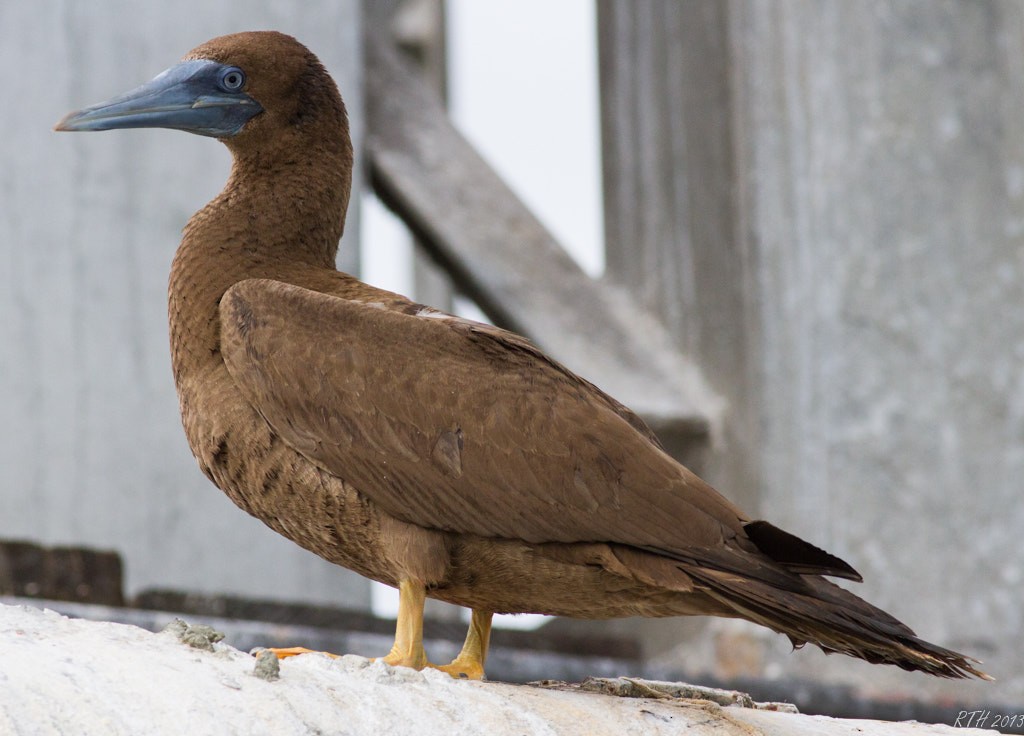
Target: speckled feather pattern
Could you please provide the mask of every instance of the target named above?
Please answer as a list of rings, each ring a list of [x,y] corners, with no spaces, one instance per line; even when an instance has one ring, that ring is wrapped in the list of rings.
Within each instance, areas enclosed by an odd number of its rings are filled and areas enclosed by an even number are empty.
[[[348,202],[353,157],[342,100],[327,72],[307,49],[281,33],[248,33],[214,39],[188,55],[241,66],[248,74],[247,91],[265,110],[226,143],[235,157],[232,174],[223,192],[190,220],[172,268],[168,293],[172,359],[186,436],[203,472],[241,508],[323,558],[390,585],[407,576],[428,584],[428,594],[453,603],[496,612],[536,612],[589,618],[706,614],[744,617],[823,648],[949,677],[975,673],[965,658],[916,639],[907,627],[813,573],[842,574],[849,566],[797,539],[772,551],[773,529],[756,545],[743,529],[750,519],[723,496],[665,454],[641,420],[609,397],[552,361],[521,337],[428,310],[334,270],[334,260]]]

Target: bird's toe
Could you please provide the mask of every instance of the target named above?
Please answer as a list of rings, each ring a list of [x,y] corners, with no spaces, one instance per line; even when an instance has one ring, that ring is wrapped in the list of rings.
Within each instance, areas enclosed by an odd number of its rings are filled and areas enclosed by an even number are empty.
[[[470,659],[459,657],[447,665],[428,665],[433,668],[446,673],[455,679],[478,680],[484,680],[484,670],[483,663],[478,660]]]
[[[322,654],[335,659],[340,657],[340,655],[321,651],[313,650],[303,647],[289,647],[287,648],[271,648],[261,649],[261,651],[268,651],[274,654],[279,660],[303,654]]]

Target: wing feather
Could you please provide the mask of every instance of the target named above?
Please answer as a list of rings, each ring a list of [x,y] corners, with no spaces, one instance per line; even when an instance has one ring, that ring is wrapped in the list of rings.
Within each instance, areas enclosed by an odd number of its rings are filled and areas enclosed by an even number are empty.
[[[422,527],[535,542],[608,541],[686,554],[696,548],[718,546],[742,534],[743,514],[720,494],[666,455],[646,425],[629,410],[543,354],[525,339],[492,327],[437,313],[404,313],[268,280],[247,280],[232,287],[221,300],[221,349],[228,369],[243,393],[288,444],[328,471],[353,483],[362,493],[395,517]]]

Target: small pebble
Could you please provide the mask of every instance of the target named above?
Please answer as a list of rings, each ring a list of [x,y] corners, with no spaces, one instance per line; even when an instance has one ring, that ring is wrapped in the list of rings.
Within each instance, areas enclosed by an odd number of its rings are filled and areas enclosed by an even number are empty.
[[[191,625],[177,617],[160,632],[176,636],[181,642],[191,647],[208,651],[214,651],[214,644],[224,639],[224,634],[209,626],[202,624]]]
[[[274,653],[268,650],[261,650],[256,655],[256,661],[253,673],[254,676],[269,681],[273,681],[279,679],[280,675],[280,666],[278,658]]]

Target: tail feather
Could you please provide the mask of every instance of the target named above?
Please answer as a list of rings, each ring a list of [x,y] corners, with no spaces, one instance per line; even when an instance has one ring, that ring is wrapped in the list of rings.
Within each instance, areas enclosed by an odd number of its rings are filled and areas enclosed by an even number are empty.
[[[738,615],[788,636],[796,648],[811,642],[827,653],[838,652],[874,663],[892,664],[906,670],[919,671],[946,678],[964,678],[972,676],[985,680],[994,679],[973,665],[981,662],[918,638],[910,628],[890,615],[864,601],[848,591],[816,575],[801,576],[808,587],[806,593],[778,589],[763,581],[741,576],[735,573],[685,563],[681,568],[704,587],[709,595],[736,611]]]

